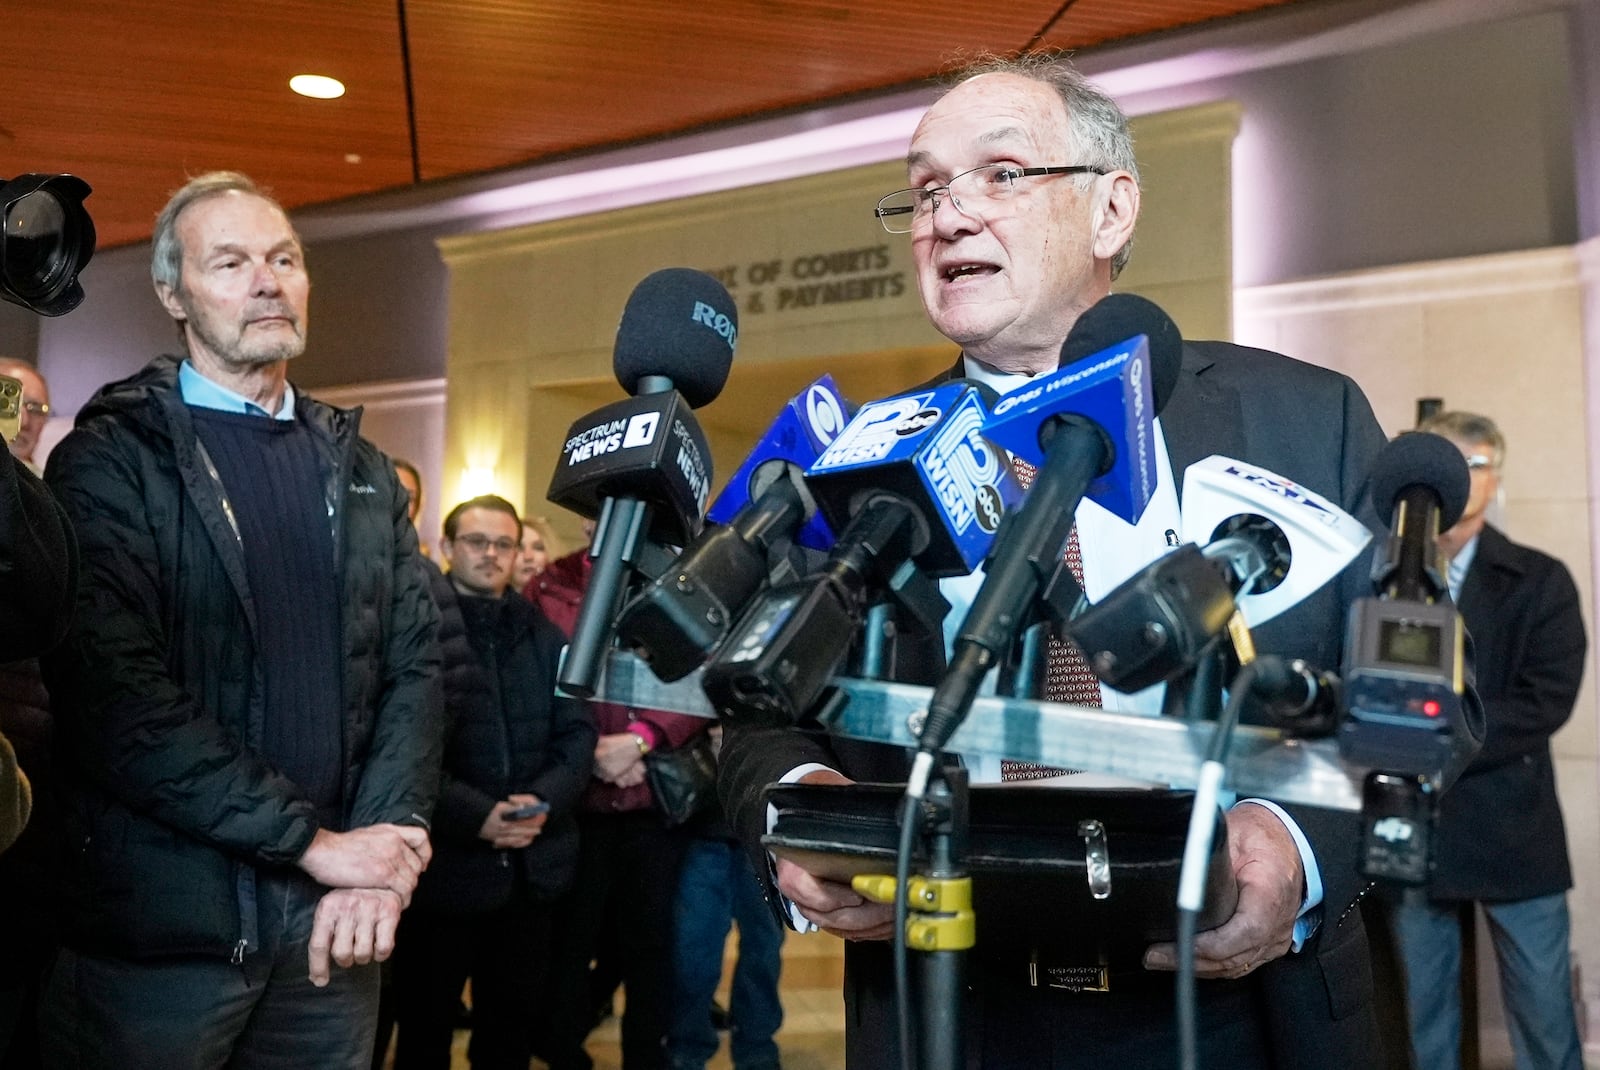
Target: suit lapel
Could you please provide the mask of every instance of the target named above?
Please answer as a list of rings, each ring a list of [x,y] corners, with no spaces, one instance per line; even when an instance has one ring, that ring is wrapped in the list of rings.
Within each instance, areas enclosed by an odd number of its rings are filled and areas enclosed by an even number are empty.
[[[1509,596],[1522,575],[1522,570],[1511,556],[1509,540],[1496,529],[1486,524],[1479,535],[1478,546],[1462,585],[1458,608],[1463,617],[1474,619],[1487,619]]]
[[[1247,444],[1238,389],[1224,381],[1225,375],[1214,359],[1204,355],[1185,342],[1177,384],[1161,416],[1162,430],[1181,500],[1183,472],[1192,464],[1215,453],[1241,460],[1247,454]]]

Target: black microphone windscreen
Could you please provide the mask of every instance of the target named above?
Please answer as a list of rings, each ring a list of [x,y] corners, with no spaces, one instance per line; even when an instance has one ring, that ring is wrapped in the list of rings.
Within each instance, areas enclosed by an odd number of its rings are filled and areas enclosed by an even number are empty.
[[[726,288],[708,273],[686,268],[666,268],[651,273],[636,286],[626,303],[616,336],[613,363],[616,379],[630,395],[636,394],[641,378],[656,376],[666,377],[695,409],[717,398],[726,382],[737,341],[737,306]]]
[[[1181,366],[1182,340],[1176,324],[1159,306],[1145,298],[1129,293],[1114,293],[1103,298],[1078,317],[1061,349],[1060,366],[1065,367],[1085,357],[1119,344],[1136,335],[1143,334],[1149,338],[1152,400],[1155,412],[1160,413],[1174,390]]]
[[[1470,475],[1461,452],[1453,443],[1439,435],[1425,432],[1407,432],[1390,441],[1379,453],[1374,461],[1370,476],[1371,497],[1381,516],[1390,516],[1403,492],[1410,487],[1420,485],[1431,489],[1440,500],[1440,531],[1447,530],[1459,520],[1470,494]]]

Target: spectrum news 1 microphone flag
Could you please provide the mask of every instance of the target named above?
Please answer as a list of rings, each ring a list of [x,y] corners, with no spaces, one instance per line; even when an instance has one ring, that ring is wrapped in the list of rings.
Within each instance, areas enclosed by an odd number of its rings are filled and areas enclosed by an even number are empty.
[[[606,499],[632,498],[651,505],[649,535],[658,542],[683,546],[699,532],[712,480],[709,446],[690,411],[714,400],[725,385],[737,342],[737,309],[726,289],[708,274],[687,268],[667,268],[652,273],[636,286],[625,306],[617,333],[612,364],[619,384],[633,396],[600,408],[572,423],[548,491],[549,501],[589,518],[598,518]]]
[[[712,478],[709,446],[690,408],[713,400],[724,386],[737,342],[737,309],[726,289],[707,273],[673,267],[652,273],[637,285],[627,301],[618,328],[612,366],[622,387],[640,395],[605,407],[572,424],[547,495],[552,502],[598,521],[590,552],[592,569],[557,683],[562,691],[585,699],[593,695],[617,614],[647,538],[661,544],[684,545],[699,532]]]

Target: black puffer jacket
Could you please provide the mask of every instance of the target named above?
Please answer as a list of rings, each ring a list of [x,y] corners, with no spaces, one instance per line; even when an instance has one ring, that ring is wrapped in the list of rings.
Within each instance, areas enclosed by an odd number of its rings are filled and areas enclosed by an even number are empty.
[[[455,914],[493,910],[509,901],[518,869],[535,899],[550,899],[565,891],[574,876],[577,852],[577,801],[590,776],[597,733],[583,703],[554,694],[563,635],[534,605],[511,591],[498,598],[458,596],[448,577],[437,577],[432,588],[447,622],[459,614],[474,655],[475,677],[447,660],[447,702],[453,718],[447,738],[441,794],[435,821],[435,857],[420,881],[413,907]],[[528,847],[516,850],[497,849],[478,835],[494,804],[514,793],[531,793],[552,805],[540,835]]]
[[[277,594],[249,590],[243,552],[223,486],[199,443],[177,386],[177,358],[163,357],[94,396],[50,458],[47,479],[78,530],[83,572],[73,628],[44,666],[56,716],[58,769],[69,852],[65,894],[65,940],[80,949],[137,958],[174,954],[243,956],[256,945],[256,868],[292,866],[318,829],[313,806],[292,782],[260,759],[264,677],[253,644],[256,601]],[[344,827],[389,822],[426,823],[435,801],[442,734],[436,610],[429,596],[402,490],[388,458],[358,436],[359,412],[335,409],[298,395],[295,415],[312,430],[324,463],[341,603]]]

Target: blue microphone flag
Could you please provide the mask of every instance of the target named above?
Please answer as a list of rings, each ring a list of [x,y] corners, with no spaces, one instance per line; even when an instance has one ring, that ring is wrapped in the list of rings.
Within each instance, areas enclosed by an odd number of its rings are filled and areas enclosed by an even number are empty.
[[[1053,417],[1078,413],[1105,431],[1117,454],[1111,468],[1092,482],[1085,495],[1131,525],[1136,524],[1155,493],[1157,482],[1149,344],[1143,333],[1034,380],[1000,397],[982,433],[1021,460],[1037,466],[1044,455],[1039,436],[1041,426]]]
[[[736,471],[705,516],[709,524],[729,524],[765,487],[758,471],[778,460],[803,471],[810,466],[843,430],[855,408],[840,392],[831,375],[825,374],[790,399]],[[826,552],[833,545],[835,535],[821,511],[815,512],[794,537],[797,543]]]
[[[988,414],[979,390],[970,383],[955,381],[928,390],[911,392],[865,405],[807,472],[806,479],[822,511],[841,529],[856,509],[856,498],[881,489],[918,503],[929,522],[928,545],[916,553],[917,562],[932,576],[970,573],[984,558],[1003,514],[1021,499],[1021,490],[1003,453],[983,434]]]

